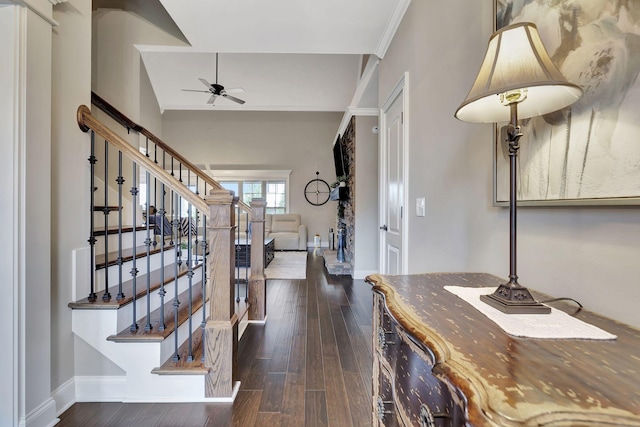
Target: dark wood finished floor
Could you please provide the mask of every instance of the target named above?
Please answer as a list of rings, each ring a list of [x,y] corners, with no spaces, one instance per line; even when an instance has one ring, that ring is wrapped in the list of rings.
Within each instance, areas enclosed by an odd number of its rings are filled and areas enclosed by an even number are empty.
[[[267,305],[268,317],[266,325],[249,325],[239,344],[239,371],[241,387],[234,403],[129,404],[115,403],[77,403],[60,416],[58,427],[79,426],[164,426],[168,427],[215,426],[295,426],[371,426],[372,348],[371,343],[372,296],[369,285],[361,280],[353,280],[349,277],[327,275],[322,257],[308,253],[307,280],[269,280],[267,284],[268,300]]]

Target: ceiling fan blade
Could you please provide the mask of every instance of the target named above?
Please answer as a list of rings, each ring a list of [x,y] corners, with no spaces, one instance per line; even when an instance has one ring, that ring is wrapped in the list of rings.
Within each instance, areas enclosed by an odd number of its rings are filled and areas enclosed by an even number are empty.
[[[217,96],[215,95],[211,95],[211,96],[207,102],[207,104],[209,104],[213,105]]]
[[[208,87],[211,87],[212,86],[209,82],[202,78],[199,78],[200,81]]]
[[[211,92],[207,90],[200,90],[184,89],[180,89],[183,91],[192,92],[209,93]]]
[[[228,93],[244,93],[245,91],[245,89],[241,87],[238,87],[234,88],[226,89],[224,90]]]
[[[225,93],[221,95],[235,102],[240,104],[244,104],[245,102],[245,101],[232,96]]]

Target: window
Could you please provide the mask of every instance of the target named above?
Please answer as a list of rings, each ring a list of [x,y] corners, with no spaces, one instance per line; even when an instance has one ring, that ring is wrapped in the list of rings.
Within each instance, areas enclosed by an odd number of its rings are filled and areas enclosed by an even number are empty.
[[[286,181],[267,181],[266,186],[266,200],[267,204],[266,213],[274,214],[277,213],[286,213]]]
[[[245,203],[250,204],[253,198],[264,198],[267,204],[266,213],[272,214],[277,213],[287,213],[287,180],[253,180],[219,180],[220,184],[226,189],[232,191]]]
[[[263,182],[259,181],[242,181],[242,194],[241,198],[245,203],[250,204],[253,198],[263,198],[264,191],[263,190]]]

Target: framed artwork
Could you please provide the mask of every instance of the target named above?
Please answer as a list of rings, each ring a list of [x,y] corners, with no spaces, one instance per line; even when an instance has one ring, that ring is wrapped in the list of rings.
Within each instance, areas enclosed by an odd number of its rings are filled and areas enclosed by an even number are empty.
[[[583,96],[571,106],[557,112],[520,121],[523,134],[518,162],[518,200],[521,205],[640,205],[640,64],[640,0],[494,0],[495,29],[517,22],[534,22],[552,59],[568,81],[580,86],[584,91]],[[494,203],[498,205],[509,203],[509,161],[503,126],[498,124],[495,131],[494,158]]]

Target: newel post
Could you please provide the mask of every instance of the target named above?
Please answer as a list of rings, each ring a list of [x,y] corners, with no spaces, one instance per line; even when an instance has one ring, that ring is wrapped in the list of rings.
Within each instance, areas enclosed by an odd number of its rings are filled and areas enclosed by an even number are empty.
[[[266,201],[263,199],[253,199],[251,203],[251,253],[249,287],[249,320],[262,321],[266,320],[266,280],[264,271],[265,265],[265,215]]]
[[[205,329],[205,366],[210,369],[206,377],[205,391],[206,397],[229,397],[233,396],[234,379],[236,375],[238,321],[235,311],[234,278],[235,260],[235,242],[234,238],[235,220],[234,198],[233,193],[226,190],[213,190],[205,197],[205,201],[209,206],[209,221],[207,228],[209,239],[209,247],[208,268],[210,280],[208,292],[210,299],[209,306],[209,315]]]

